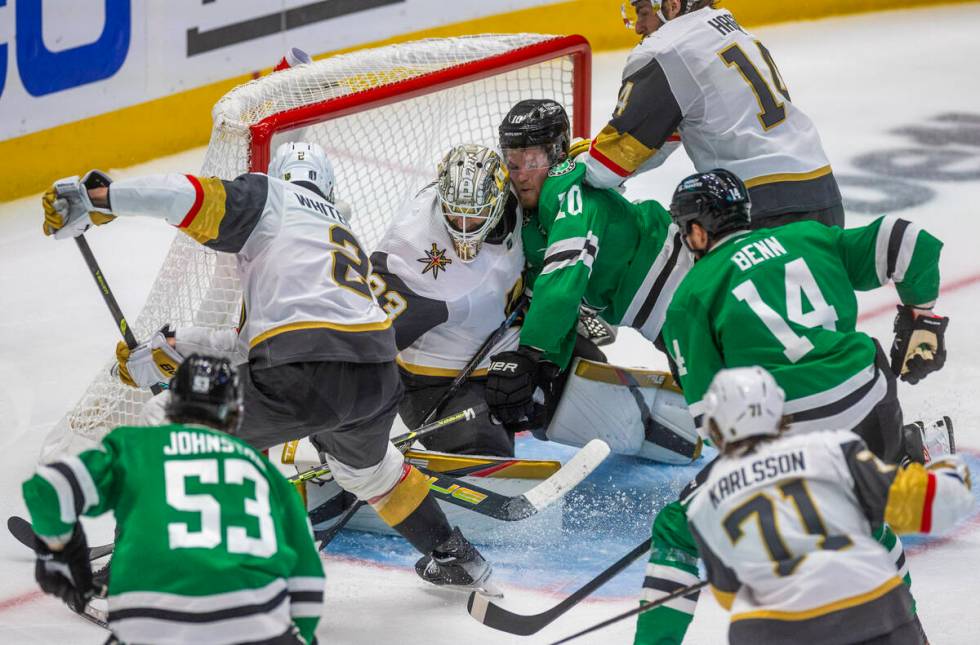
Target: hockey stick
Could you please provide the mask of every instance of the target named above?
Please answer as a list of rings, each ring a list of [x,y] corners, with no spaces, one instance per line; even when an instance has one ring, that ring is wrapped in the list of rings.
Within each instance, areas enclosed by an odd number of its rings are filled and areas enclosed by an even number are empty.
[[[519,521],[531,517],[560,499],[593,472],[610,452],[607,444],[599,439],[594,439],[581,449],[555,473],[523,494],[508,496],[476,485],[446,474],[433,471],[421,466],[415,467],[427,477],[430,494],[438,499],[494,519],[508,522]],[[336,525],[314,533],[315,539],[322,541],[321,550],[337,533]],[[345,515],[357,510],[361,507],[355,504],[345,510]]]
[[[552,608],[538,614],[524,615],[510,612],[477,593],[471,593],[467,604],[467,608],[471,616],[488,627],[516,635],[527,636],[536,633],[559,617],[649,551],[650,547],[650,539],[646,539],[623,557]]]
[[[685,596],[699,590],[707,585],[708,581],[701,581],[692,585],[680,588],[652,602],[642,604],[618,615],[555,642],[550,645],[559,645],[570,641],[624,619],[647,611],[658,607],[674,599]]]
[[[429,423],[442,409],[445,405],[458,391],[494,346],[498,343],[520,314],[527,301],[527,294],[522,294],[510,313],[496,330],[490,334],[446,390],[423,418],[423,424]],[[356,500],[332,526],[314,536],[321,541],[320,549],[325,548],[353,517],[367,503],[362,500]],[[288,446],[284,450],[284,456],[288,450]],[[291,451],[295,453],[295,445]]]
[[[396,448],[406,449],[418,438],[440,430],[444,427],[465,420],[471,420],[481,413],[487,410],[487,405],[480,403],[435,421],[421,426],[415,430],[408,432],[391,439]],[[331,475],[331,468],[325,464],[287,478],[290,483],[304,482],[313,479],[324,478]]]
[[[9,531],[19,542],[36,553],[38,543],[40,539],[34,532],[30,523],[26,520],[18,516],[12,516],[8,519],[7,526]],[[80,611],[71,610],[87,620],[103,628],[108,630],[107,612],[96,608],[89,603]],[[94,560],[112,553],[114,545],[110,544],[89,548],[89,560]]]
[[[74,239],[97,286],[127,346],[131,349],[137,348],[138,342],[131,329],[103,274],[99,265],[84,235],[79,235]],[[156,395],[164,389],[160,384],[154,384],[150,389]]]
[[[17,516],[11,516],[7,522],[7,527],[12,536],[19,542],[33,551],[37,551],[36,544],[38,539],[32,528],[31,524],[24,518]],[[102,545],[89,548],[89,560],[95,560],[112,553],[114,549],[114,544],[110,544]]]
[[[488,354],[492,348],[496,346],[514,323],[528,302],[527,294],[522,294],[510,313],[496,330],[491,333],[443,394],[423,419],[423,423],[429,422],[456,393]]]
[[[600,439],[592,439],[555,473],[526,492],[515,496],[508,496],[476,486],[468,482],[462,484],[458,478],[416,466],[429,480],[430,492],[440,499],[447,502],[502,521],[516,521],[528,518],[549,506],[562,497],[594,471],[610,452],[608,445]]]

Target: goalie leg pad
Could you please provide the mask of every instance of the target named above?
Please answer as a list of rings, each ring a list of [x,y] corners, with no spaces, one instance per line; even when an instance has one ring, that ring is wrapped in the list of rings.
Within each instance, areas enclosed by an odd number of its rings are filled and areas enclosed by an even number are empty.
[[[599,438],[606,442],[613,453],[638,456],[668,464],[689,464],[700,455],[701,442],[683,396],[676,387],[670,374],[665,372],[627,368],[577,358],[569,370],[569,377],[556,411],[547,429],[547,439],[568,445],[584,446],[590,439]]]

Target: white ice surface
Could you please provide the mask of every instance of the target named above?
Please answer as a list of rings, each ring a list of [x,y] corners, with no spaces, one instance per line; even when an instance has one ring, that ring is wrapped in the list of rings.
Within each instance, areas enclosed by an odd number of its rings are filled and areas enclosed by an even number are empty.
[[[857,173],[853,160],[863,153],[924,147],[890,130],[922,124],[943,113],[970,113],[980,122],[980,82],[974,62],[980,57],[980,5],[961,5],[778,26],[757,31],[777,61],[795,100],[816,121],[837,174]],[[73,243],[44,239],[37,196],[0,205],[0,491],[0,517],[25,513],[18,485],[30,475],[43,436],[80,395],[117,340],[113,326]],[[464,611],[464,597],[425,589],[410,571],[332,557],[327,559],[328,594],[319,632],[322,643],[458,643],[549,642],[635,605],[635,598],[585,602],[544,631],[528,639],[509,638],[473,622]],[[965,181],[923,181],[918,184],[935,192],[935,199],[899,214],[925,226],[944,240],[943,271],[947,288],[938,309],[953,318],[948,334],[950,356],[945,370],[914,388],[902,385],[900,393],[908,417],[930,418],[949,413],[956,421],[958,443],[965,449],[980,449],[979,413],[975,404],[980,376],[980,338],[973,335],[980,308],[977,205],[980,201],[980,138],[974,130],[973,144],[946,145],[945,150],[963,155],[955,169],[973,178]],[[910,549],[910,562],[920,614],[932,644],[977,643],[980,536],[975,522],[959,528],[949,539]],[[34,584],[30,555],[4,532],[0,540],[0,643],[102,643],[106,634],[70,614],[58,601],[42,596]],[[124,311],[135,318],[174,231],[152,221],[120,221],[87,236]],[[613,107],[626,51],[595,56],[593,132],[597,131]],[[678,180],[691,170],[681,151],[663,169],[630,182],[630,197],[651,196],[666,202]],[[727,617],[706,593],[689,633],[688,643],[723,643]],[[592,575],[587,573],[548,593],[508,588],[506,606],[528,614],[545,609]],[[883,289],[862,299],[864,329],[888,340],[894,291]],[[118,177],[157,172],[198,170],[204,148],[113,172]],[[611,357],[626,364],[661,366],[661,359],[635,335],[624,332]],[[626,621],[581,641],[595,643],[632,642],[633,621]],[[108,540],[109,523],[90,524],[92,544]],[[65,159],[62,174],[85,172]],[[870,221],[866,215],[848,216],[851,226]],[[609,563],[620,554],[609,552]]]

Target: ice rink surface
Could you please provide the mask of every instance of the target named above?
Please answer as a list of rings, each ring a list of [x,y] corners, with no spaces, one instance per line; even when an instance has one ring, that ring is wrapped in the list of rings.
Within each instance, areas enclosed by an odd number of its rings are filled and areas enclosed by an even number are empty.
[[[980,453],[980,410],[976,406],[980,381],[980,336],[973,331],[980,316],[980,220],[975,219],[980,201],[980,85],[973,62],[980,57],[980,5],[963,5],[799,23],[756,30],[779,65],[793,98],[816,122],[847,200],[849,226],[863,225],[879,214],[898,214],[927,228],[946,242],[942,262],[944,288],[936,310],[950,317],[947,367],[917,386],[899,386],[906,418],[932,419],[947,413],[956,423],[957,443],[975,464]],[[31,474],[44,435],[77,399],[115,346],[117,335],[74,244],[46,239],[40,233],[41,213],[37,196],[0,205],[0,488],[0,517],[24,513],[19,484]],[[328,594],[318,636],[323,643],[547,643],[635,605],[636,593],[626,591],[583,603],[533,638],[509,638],[475,623],[465,612],[465,596],[426,589],[408,568],[349,556],[327,556]],[[976,611],[980,557],[980,518],[975,514],[945,538],[907,542],[915,596],[925,628],[933,645],[975,643],[980,621]],[[4,532],[0,540],[0,643],[102,643],[105,633],[71,614],[57,601],[43,596],[34,584],[31,555]],[[144,220],[116,222],[87,236],[124,311],[135,319],[174,233],[163,224]],[[507,578],[505,607],[525,614],[544,610],[597,573],[601,566],[589,567],[556,583],[540,584],[541,572],[530,568]],[[594,56],[593,132],[598,131],[614,105],[626,51]],[[673,187],[692,167],[680,151],[662,169],[630,181],[629,196],[669,200]],[[896,293],[890,287],[861,297],[863,329],[889,343]],[[723,643],[727,617],[707,594],[703,596],[686,642],[700,644]],[[203,148],[113,172],[116,177],[168,171],[196,172],[205,153]],[[623,364],[662,367],[662,359],[635,334],[624,333],[609,357]],[[634,621],[625,621],[580,642],[631,643]],[[596,541],[596,562],[613,562],[626,550]],[[109,522],[91,524],[90,544],[109,540]],[[643,569],[638,565],[625,574],[624,588],[638,591]],[[59,176],[85,172],[62,159]]]

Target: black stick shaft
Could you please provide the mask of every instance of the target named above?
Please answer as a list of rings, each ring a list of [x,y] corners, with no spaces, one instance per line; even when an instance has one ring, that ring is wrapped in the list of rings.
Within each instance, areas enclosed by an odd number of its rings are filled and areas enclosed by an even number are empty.
[[[434,405],[423,419],[423,423],[428,423],[441,411],[443,407],[456,393],[488,354],[504,336],[520,314],[528,299],[525,293],[516,303],[511,312],[496,330],[490,334],[474,355],[440,398]]]
[[[105,278],[103,273],[84,235],[79,235],[74,239],[97,286],[126,344],[131,350],[139,344],[129,325]],[[158,383],[150,387],[153,394],[158,394],[162,389]]]
[[[629,610],[576,633],[551,644],[554,645],[560,645],[582,636],[598,630],[632,616],[651,610],[679,597],[685,596],[699,590],[708,584],[707,581],[701,581],[692,585],[675,590],[675,591],[652,602],[635,607]]]

